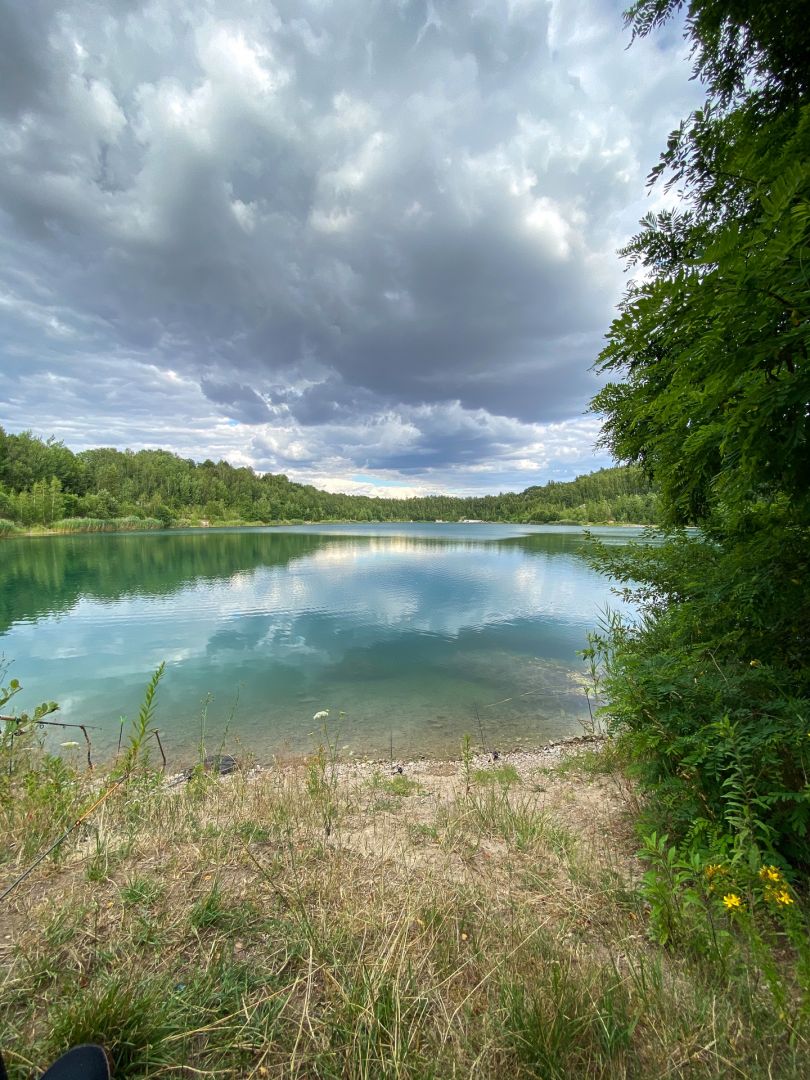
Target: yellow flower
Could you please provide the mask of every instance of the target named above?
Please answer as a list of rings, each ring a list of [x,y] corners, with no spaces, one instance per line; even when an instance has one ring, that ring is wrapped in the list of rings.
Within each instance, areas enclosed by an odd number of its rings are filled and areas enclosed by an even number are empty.
[[[741,899],[736,893],[728,893],[723,898],[723,902],[727,910],[731,911],[742,907]]]
[[[778,904],[785,905],[789,905],[794,903],[793,899],[784,888],[775,895],[775,899]]]
[[[710,880],[717,876],[725,873],[725,868],[720,864],[708,864],[705,869],[705,875]]]
[[[781,880],[780,874],[776,867],[772,865],[760,867],[759,874],[760,879],[764,881],[777,882]]]
[[[750,662],[750,666],[756,668],[760,667],[762,662],[757,659],[752,659]]]

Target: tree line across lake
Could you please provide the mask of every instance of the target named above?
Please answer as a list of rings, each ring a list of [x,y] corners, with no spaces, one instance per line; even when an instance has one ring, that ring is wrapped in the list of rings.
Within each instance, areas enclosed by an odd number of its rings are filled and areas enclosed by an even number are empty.
[[[330,493],[292,482],[285,475],[259,475],[247,467],[236,468],[224,461],[197,463],[162,450],[122,451],[106,448],[74,452],[54,438],[43,440],[30,433],[8,434],[0,427],[0,523],[0,532],[42,526],[66,531],[164,527],[206,520],[212,524],[245,522],[443,520],[473,519],[530,523],[563,522],[614,522],[651,524],[657,521],[657,495],[642,469],[634,466],[603,469],[568,482],[553,482],[514,493],[461,498],[443,495],[399,499]]]

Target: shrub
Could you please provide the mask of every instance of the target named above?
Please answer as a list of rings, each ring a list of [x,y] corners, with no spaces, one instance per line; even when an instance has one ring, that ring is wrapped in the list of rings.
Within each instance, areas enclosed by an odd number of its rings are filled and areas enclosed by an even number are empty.
[[[783,534],[765,560],[762,548],[765,536],[734,544],[718,544],[679,532],[659,546],[631,545],[623,551],[596,547],[596,565],[627,583],[627,594],[640,602],[641,614],[635,623],[611,617],[591,641],[590,655],[599,667],[609,729],[624,740],[638,775],[650,795],[649,806],[655,825],[691,850],[711,851],[719,844],[755,852],[755,859],[780,858],[806,870],[809,865],[810,793],[806,780],[810,763],[810,672],[801,646],[810,631],[810,612],[802,597],[807,588],[799,542]]]
[[[164,528],[162,524],[157,518],[143,518],[131,516],[127,517],[106,519],[81,517],[61,519],[52,525],[53,531],[70,533],[85,532],[103,532],[140,531]]]

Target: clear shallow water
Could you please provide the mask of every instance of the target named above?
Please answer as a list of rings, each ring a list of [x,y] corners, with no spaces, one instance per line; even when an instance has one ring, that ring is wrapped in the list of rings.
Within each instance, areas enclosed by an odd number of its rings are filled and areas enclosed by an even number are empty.
[[[61,702],[60,720],[93,724],[93,747],[98,758],[114,753],[121,714],[134,717],[150,674],[165,659],[167,668],[159,693],[157,720],[170,758],[175,764],[193,757],[203,732],[209,752],[224,741],[232,753],[241,744],[260,755],[311,749],[314,712],[330,709],[330,728],[340,745],[361,754],[408,756],[455,753],[465,732],[494,746],[530,745],[578,731],[589,709],[580,680],[585,669],[577,654],[605,607],[623,605],[584,560],[585,541],[580,528],[499,525],[304,526],[281,529],[219,530],[7,540],[0,543],[0,651],[26,690],[15,702],[21,709],[47,698]],[[593,529],[603,539],[623,544],[636,530]]]

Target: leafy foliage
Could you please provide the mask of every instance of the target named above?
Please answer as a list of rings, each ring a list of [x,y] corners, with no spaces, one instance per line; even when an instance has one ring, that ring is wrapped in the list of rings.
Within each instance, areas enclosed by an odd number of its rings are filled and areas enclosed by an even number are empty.
[[[810,74],[806,62],[810,49],[810,28],[805,4],[796,1],[777,4],[764,4],[754,0],[690,0],[687,13],[687,34],[691,42],[696,75],[708,84],[719,101],[725,105],[742,95],[753,82],[757,85],[760,103],[778,107],[780,103],[806,93],[810,87]],[[637,0],[625,14],[625,20],[632,28],[634,37],[642,37],[659,27],[676,11],[684,7],[684,0]]]
[[[660,546],[595,554],[598,565],[617,576],[640,602],[642,615],[635,626],[612,621],[592,640],[593,655],[601,662],[613,728],[622,731],[653,798],[652,814],[686,852],[728,852],[755,865],[768,854],[805,870],[810,867],[808,757],[810,722],[810,578],[807,573],[810,548],[810,121],[807,7],[803,4],[762,5],[724,0],[691,0],[686,24],[697,75],[707,86],[708,101],[672,134],[650,181],[665,177],[681,194],[679,206],[647,217],[623,254],[640,273],[630,284],[597,366],[614,377],[591,405],[605,417],[603,441],[619,459],[640,465],[657,485],[670,541]],[[682,5],[675,0],[640,0],[626,15],[636,36],[648,34]],[[700,537],[678,530],[688,522],[701,525]]]
[[[740,129],[735,152],[717,153],[726,168],[755,178],[738,192],[742,210],[717,221],[669,210],[643,219],[642,229],[623,253],[643,266],[646,278],[631,283],[599,364],[601,370],[623,375],[622,383],[611,383],[595,398],[592,409],[606,414],[603,441],[619,458],[640,463],[660,486],[664,512],[673,523],[704,521],[718,513],[728,527],[753,504],[785,498],[805,523],[810,519],[807,478],[810,473],[810,368],[807,349],[810,332],[810,167],[810,105],[798,112],[795,131],[784,141]],[[711,133],[717,140],[736,136],[733,126],[718,120]]]
[[[148,763],[149,753],[148,740],[154,732],[153,722],[156,706],[155,698],[159,684],[165,672],[165,662],[161,662],[153,674],[147,687],[137,718],[133,723],[127,749],[119,768],[121,774],[128,773],[133,769],[140,759]]]
[[[31,434],[9,435],[0,428],[0,519],[9,519],[5,527],[0,520],[0,534],[13,532],[15,525],[45,525],[61,532],[142,530],[204,519],[216,524],[341,520],[368,521],[395,520],[457,520],[465,518],[530,522],[582,522],[607,521],[651,523],[657,520],[657,499],[650,481],[638,467],[605,469],[569,482],[552,482],[542,487],[532,486],[523,492],[473,498],[434,496],[401,500],[331,493],[291,482],[285,475],[258,475],[248,468],[234,468],[225,461],[196,463],[164,451],[89,450],[76,454],[52,439],[43,442]]]
[[[809,629],[808,610],[788,607],[784,595],[771,591],[770,575],[760,566],[745,566],[746,547],[728,554],[719,545],[680,534],[662,546],[603,549],[594,556],[602,569],[627,583],[628,591],[642,602],[643,616],[636,625],[613,618],[591,641],[609,703],[609,724],[631,745],[637,773],[654,796],[654,824],[682,841],[689,850],[723,848],[727,834],[741,850],[759,852],[759,859],[780,858],[799,866],[808,866],[810,815],[810,741],[808,734],[808,674],[798,649]]]

